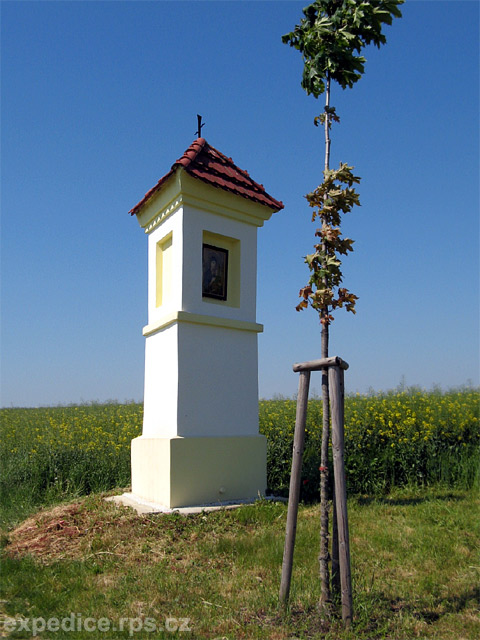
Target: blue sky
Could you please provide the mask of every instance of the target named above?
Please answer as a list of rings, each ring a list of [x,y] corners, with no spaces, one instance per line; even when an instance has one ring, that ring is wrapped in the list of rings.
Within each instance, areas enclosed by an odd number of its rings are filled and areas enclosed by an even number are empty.
[[[313,311],[295,312],[298,291],[309,277],[302,257],[312,249],[315,228],[303,196],[322,182],[323,133],[312,125],[324,102],[307,96],[300,87],[301,55],[280,40],[300,20],[303,1],[200,1],[187,2],[1,2],[2,79],[2,289],[1,294],[2,406],[31,406],[97,400],[143,398],[144,342],[141,329],[147,322],[146,238],[129,210],[195,139],[196,113],[204,115],[206,140],[245,169],[286,207],[259,230],[257,320],[266,327],[259,339],[259,390],[262,397],[294,394],[298,383],[291,364],[320,356],[319,320]],[[406,1],[402,18],[386,29],[387,46],[367,50],[366,74],[351,91],[334,87],[332,100],[342,121],[332,129],[332,167],[347,161],[363,179],[359,188],[362,206],[343,221],[344,234],[355,239],[355,251],[344,260],[344,285],[359,296],[356,317],[339,309],[331,329],[330,353],[347,359],[346,391],[386,390],[403,382],[424,387],[479,384],[479,47],[478,43],[479,5],[476,1]]]

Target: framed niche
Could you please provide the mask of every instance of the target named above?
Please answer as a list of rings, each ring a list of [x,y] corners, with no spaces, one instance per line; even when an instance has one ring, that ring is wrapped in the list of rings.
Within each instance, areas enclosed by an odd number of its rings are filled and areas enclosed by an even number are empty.
[[[225,301],[227,300],[228,270],[229,253],[228,249],[212,245],[207,243],[203,243],[202,248],[202,297]]]

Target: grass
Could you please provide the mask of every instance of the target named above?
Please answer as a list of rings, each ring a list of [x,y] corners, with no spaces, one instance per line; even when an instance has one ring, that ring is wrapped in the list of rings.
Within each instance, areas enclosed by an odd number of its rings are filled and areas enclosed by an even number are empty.
[[[263,502],[233,510],[187,516],[177,514],[140,516],[127,508],[119,508],[95,495],[38,513],[4,538],[2,595],[1,600],[6,617],[64,618],[74,613],[83,617],[104,618],[118,625],[119,618],[154,620],[159,624],[179,625],[179,620],[188,618],[189,632],[105,631],[96,635],[104,638],[135,638],[264,639],[319,638],[345,640],[432,638],[444,640],[480,638],[479,585],[480,500],[477,492],[415,488],[398,490],[385,497],[356,496],[349,501],[355,619],[352,631],[344,631],[340,620],[322,621],[316,607],[319,596],[318,557],[319,505],[304,505],[300,507],[290,607],[284,614],[277,609],[286,516],[285,504]],[[39,634],[47,638],[91,638],[95,635],[85,630]],[[10,637],[30,638],[32,634],[17,629]]]

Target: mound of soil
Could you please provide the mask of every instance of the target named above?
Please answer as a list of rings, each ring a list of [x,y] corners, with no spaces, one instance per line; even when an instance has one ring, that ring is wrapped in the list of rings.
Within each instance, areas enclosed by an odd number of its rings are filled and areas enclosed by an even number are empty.
[[[30,554],[41,558],[50,559],[64,557],[80,557],[82,547],[82,539],[88,532],[88,526],[81,503],[73,503],[66,505],[61,505],[49,510],[43,511],[29,518],[8,535],[9,543],[5,549],[6,553],[10,555],[23,555]]]
[[[9,556],[21,556],[30,555],[40,562],[47,564],[63,559],[85,560],[91,558],[105,558],[120,557],[127,562],[157,562],[164,554],[164,550],[169,548],[172,537],[183,522],[167,524],[167,536],[162,535],[161,519],[152,516],[138,515],[135,510],[106,500],[104,494],[90,496],[72,503],[60,505],[50,509],[44,509],[26,520],[19,526],[7,534],[8,542],[4,550]],[[168,528],[172,528],[172,533],[168,534]]]

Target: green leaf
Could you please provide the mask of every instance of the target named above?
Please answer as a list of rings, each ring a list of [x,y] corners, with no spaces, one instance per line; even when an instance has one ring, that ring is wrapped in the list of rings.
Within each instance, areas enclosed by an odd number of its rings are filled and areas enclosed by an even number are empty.
[[[382,31],[382,24],[392,24],[393,18],[398,18],[402,15],[398,7],[404,0],[377,0],[373,2],[354,2],[350,0],[317,0],[303,9],[304,18],[293,31],[282,36],[282,42],[295,48],[301,52],[304,60],[304,70],[301,84],[308,94],[312,94],[317,98],[325,91],[326,81],[329,76],[343,88],[351,88],[363,76],[365,59],[360,53],[363,48],[372,42],[378,47],[386,42],[386,38]]]

